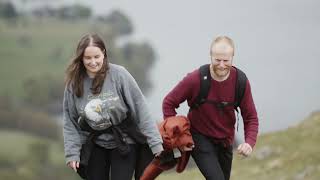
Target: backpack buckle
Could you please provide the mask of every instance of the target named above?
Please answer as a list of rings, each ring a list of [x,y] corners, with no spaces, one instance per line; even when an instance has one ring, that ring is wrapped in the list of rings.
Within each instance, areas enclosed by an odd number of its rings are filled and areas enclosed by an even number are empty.
[[[199,103],[199,105],[204,103],[206,100],[207,99],[202,98]]]
[[[222,109],[226,107],[229,103],[224,101],[222,102],[220,102],[216,104],[216,107],[220,109]]]

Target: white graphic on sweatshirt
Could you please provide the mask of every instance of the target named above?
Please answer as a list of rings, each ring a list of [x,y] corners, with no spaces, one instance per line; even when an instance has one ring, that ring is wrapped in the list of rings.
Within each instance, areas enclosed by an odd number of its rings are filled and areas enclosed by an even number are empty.
[[[96,130],[102,130],[107,128],[111,126],[112,124],[110,114],[113,109],[115,109],[120,100],[119,96],[115,96],[111,93],[101,93],[100,95],[96,96],[91,96],[93,95],[88,96],[88,102],[85,106],[83,110],[85,116],[88,124],[92,128]]]
[[[112,124],[110,119],[111,119],[108,113],[102,111],[105,109],[105,101],[103,101],[100,99],[92,99],[92,100],[88,102],[84,109],[84,112],[87,119],[88,124],[94,129],[97,130],[102,130],[107,128],[111,126]]]

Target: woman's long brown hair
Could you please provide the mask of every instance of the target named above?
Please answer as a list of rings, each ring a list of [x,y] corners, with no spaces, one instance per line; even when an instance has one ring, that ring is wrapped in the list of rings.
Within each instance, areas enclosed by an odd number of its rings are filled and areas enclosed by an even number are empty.
[[[83,63],[83,57],[85,49],[89,46],[95,46],[99,48],[100,48],[104,55],[104,58],[102,67],[98,73],[95,76],[90,89],[93,94],[98,94],[101,92],[104,81],[106,76],[109,69],[109,64],[105,45],[102,39],[96,34],[88,34],[84,36],[83,36],[78,44],[75,56],[66,70],[66,77],[65,82],[68,88],[70,85],[72,89],[76,96],[79,97],[83,96],[83,82],[84,78],[86,75],[86,70]]]

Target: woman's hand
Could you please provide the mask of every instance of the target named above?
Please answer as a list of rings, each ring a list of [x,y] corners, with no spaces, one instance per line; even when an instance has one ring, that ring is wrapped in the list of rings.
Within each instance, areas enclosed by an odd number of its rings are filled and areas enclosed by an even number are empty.
[[[155,157],[159,157],[160,155],[163,151],[161,151],[154,154]]]
[[[181,150],[184,151],[192,151],[192,149],[196,146],[193,145],[191,146],[183,146]]]
[[[70,163],[69,161],[67,165],[71,168],[76,172],[77,172],[77,168],[79,168],[79,162],[75,161],[70,161]]]

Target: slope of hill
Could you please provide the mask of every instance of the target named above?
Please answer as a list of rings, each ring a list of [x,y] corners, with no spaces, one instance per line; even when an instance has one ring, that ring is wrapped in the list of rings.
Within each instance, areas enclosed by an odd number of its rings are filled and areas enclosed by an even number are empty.
[[[313,180],[320,179],[320,146],[318,143],[320,135],[320,112],[314,112],[307,118],[298,125],[291,127],[286,130],[263,135],[259,137],[253,156],[247,159],[236,158],[233,168],[234,168],[232,175],[233,179],[254,179],[265,180],[274,179],[285,180],[289,179],[298,180]]]
[[[253,154],[248,158],[243,158],[234,153],[234,159],[231,179],[234,180],[316,180],[320,179],[320,146],[318,143],[320,135],[320,111],[312,113],[312,114],[298,125],[290,127],[286,130],[260,135]],[[162,180],[186,180],[184,179],[193,180],[199,180],[204,179],[198,169],[190,169],[181,174],[171,173],[167,173],[162,175],[157,179]]]
[[[63,146],[62,142],[57,141],[50,139],[32,135],[21,132],[15,131],[0,130],[0,141],[2,145],[0,149],[0,179],[13,180],[17,179],[34,180],[46,179],[50,180],[61,179],[68,179],[72,180],[79,179],[78,176],[65,165],[64,155],[63,150]]]
[[[320,136],[320,112],[314,112],[307,118],[298,125],[294,126],[282,131],[265,134],[260,136],[254,152],[250,158],[243,158],[235,154],[231,180],[268,180],[272,179],[277,180],[316,180],[320,179],[320,145],[317,143]],[[4,131],[0,131],[0,141],[4,144],[0,151],[0,179],[9,179],[5,175],[14,172],[16,176],[11,177],[24,177],[26,173],[30,173],[30,169],[25,165],[28,165],[27,159],[35,155],[39,156],[39,152],[44,152],[41,150],[48,148],[43,155],[43,159],[48,159],[46,163],[52,166],[59,167],[59,171],[66,176],[75,178],[75,175],[65,167],[63,156],[62,144],[46,139],[15,132]],[[204,179],[197,168],[192,169],[188,169],[181,174],[171,172],[162,174],[156,179],[163,180],[199,180]],[[36,162],[32,158],[31,162]]]

